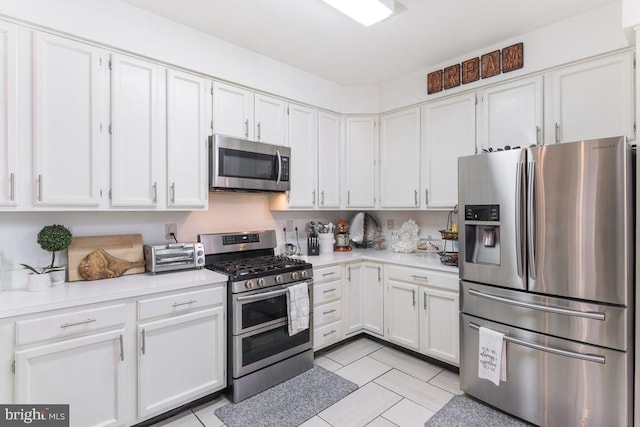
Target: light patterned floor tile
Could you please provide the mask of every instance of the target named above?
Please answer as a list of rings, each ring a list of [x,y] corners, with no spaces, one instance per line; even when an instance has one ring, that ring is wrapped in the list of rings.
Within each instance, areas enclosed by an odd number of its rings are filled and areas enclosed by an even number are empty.
[[[203,427],[203,425],[197,417],[189,410],[188,410],[173,417],[155,424],[154,423],[154,427]]]
[[[396,403],[402,399],[402,397],[374,383],[370,383],[355,391],[333,405],[318,414],[321,418],[333,426],[348,427],[361,427],[372,421]]]
[[[383,363],[366,356],[334,372],[335,373],[355,383],[360,387],[373,380],[393,368]]]
[[[396,404],[383,414],[384,418],[389,420],[398,426],[407,427],[423,427],[425,423],[435,412],[430,410],[407,399],[404,399]]]
[[[319,366],[329,371],[333,372],[343,367],[342,365],[324,356],[320,356],[314,359],[314,361],[315,365]]]
[[[207,427],[218,427],[223,426],[223,423],[214,413],[215,410],[231,402],[225,395],[220,395],[219,397],[207,403],[197,407],[193,408],[193,411],[200,421]]]
[[[442,408],[453,396],[453,394],[436,387],[405,373],[394,369],[379,377],[374,382],[434,412]]]
[[[385,347],[371,354],[370,357],[375,359],[422,380],[428,381],[444,369],[397,350]]]
[[[331,425],[317,416],[315,416],[302,424],[301,423],[300,427],[332,427]]]
[[[370,423],[365,426],[367,427],[398,427],[398,425],[392,422],[381,416],[375,419]]]
[[[383,345],[367,338],[361,338],[324,354],[324,356],[341,364],[346,365],[369,354],[381,349]]]
[[[464,393],[460,389],[459,375],[456,373],[445,369],[435,377],[429,381],[429,383],[445,390],[452,393],[460,395]]]

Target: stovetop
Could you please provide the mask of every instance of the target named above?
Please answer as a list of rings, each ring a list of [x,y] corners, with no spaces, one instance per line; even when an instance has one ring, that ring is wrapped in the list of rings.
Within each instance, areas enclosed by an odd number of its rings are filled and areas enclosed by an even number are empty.
[[[267,255],[251,258],[246,258],[235,260],[220,261],[206,266],[211,270],[228,275],[234,280],[247,279],[270,275],[274,275],[311,268],[311,264],[303,260],[279,255]]]

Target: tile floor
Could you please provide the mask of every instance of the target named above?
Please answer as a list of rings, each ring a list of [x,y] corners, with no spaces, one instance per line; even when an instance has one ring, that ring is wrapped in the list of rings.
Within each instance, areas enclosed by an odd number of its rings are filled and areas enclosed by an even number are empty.
[[[345,427],[368,426],[373,427],[396,426],[404,427],[417,426],[422,427],[427,420],[456,394],[461,394],[459,387],[459,379],[457,374],[411,356],[366,338],[360,338],[323,354],[316,358],[315,363],[357,384],[360,388],[301,425],[301,427]],[[157,423],[153,427],[220,427],[224,425],[214,414],[215,409],[229,402],[226,397],[222,396],[217,399],[202,406],[184,412],[170,419]]]

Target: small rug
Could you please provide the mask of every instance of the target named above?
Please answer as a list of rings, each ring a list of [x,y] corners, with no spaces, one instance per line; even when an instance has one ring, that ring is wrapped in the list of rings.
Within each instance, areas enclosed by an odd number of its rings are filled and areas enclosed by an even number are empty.
[[[498,410],[492,408],[466,396],[456,395],[425,423],[425,427],[528,427],[533,425],[511,416]]]
[[[316,366],[310,370],[236,404],[231,403],[215,410],[214,414],[228,427],[237,427],[256,426],[291,427],[298,426],[307,420],[357,389],[357,385],[335,374],[320,367]]]

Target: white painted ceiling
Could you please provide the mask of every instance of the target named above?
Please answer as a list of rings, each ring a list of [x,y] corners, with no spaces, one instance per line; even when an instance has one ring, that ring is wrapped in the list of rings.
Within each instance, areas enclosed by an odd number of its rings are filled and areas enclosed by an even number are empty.
[[[375,84],[434,66],[450,59],[571,17],[619,0],[399,0],[401,11],[384,21],[369,27],[364,27],[332,8],[321,0],[122,0],[128,3],[219,38],[342,85],[362,85]]]

